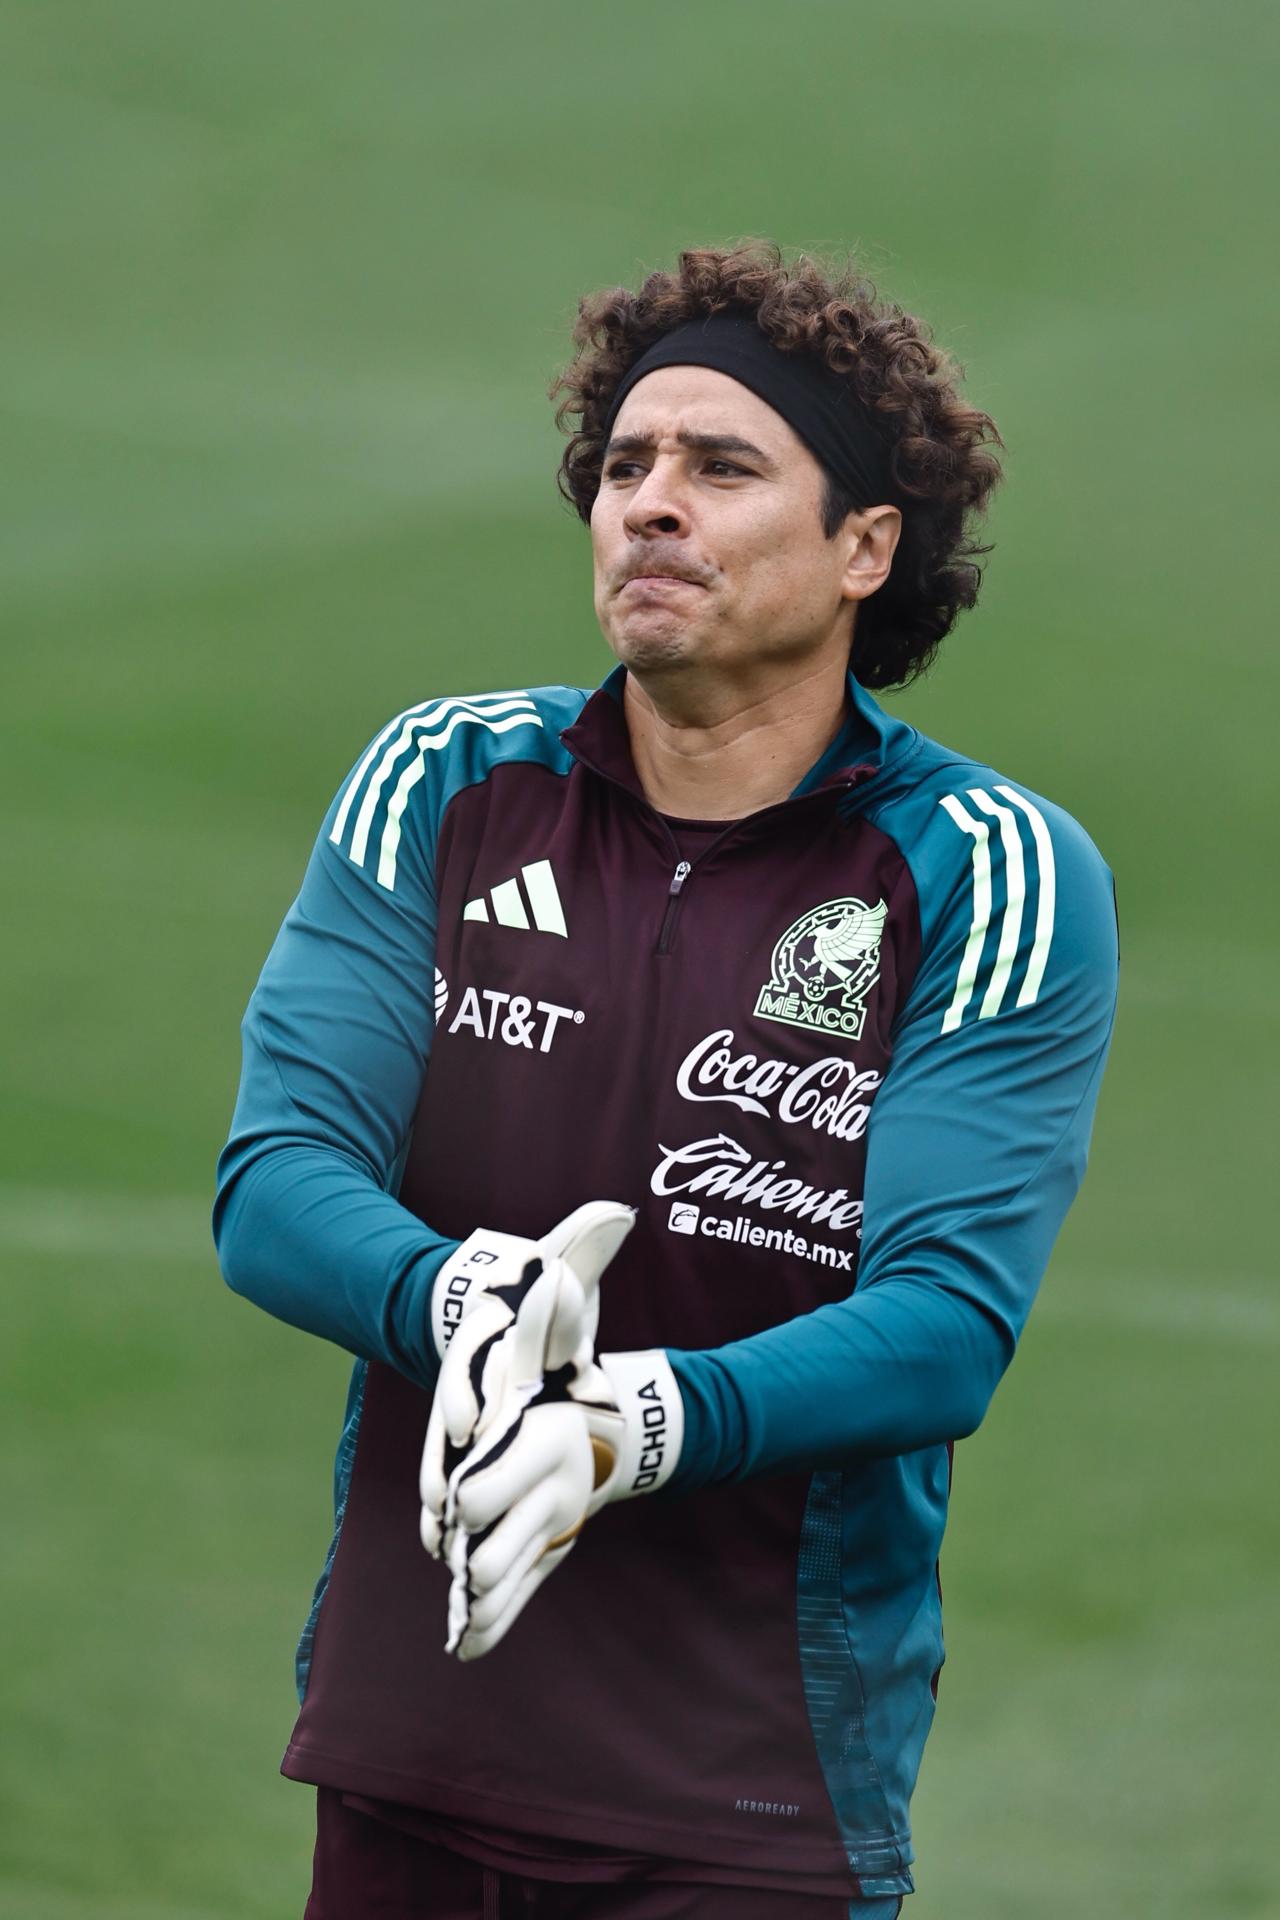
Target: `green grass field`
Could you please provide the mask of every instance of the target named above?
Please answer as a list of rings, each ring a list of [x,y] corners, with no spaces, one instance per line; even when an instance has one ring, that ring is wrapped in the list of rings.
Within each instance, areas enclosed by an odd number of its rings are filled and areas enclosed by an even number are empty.
[[[17,0],[0,50],[5,234],[2,670],[5,1083],[1,1179],[6,1657],[0,1670],[0,1915],[5,1920],[282,1920],[301,1912],[309,1852],[310,1796],[275,1775],[292,1714],[291,1650],[329,1534],[328,1477],[347,1363],[226,1294],[206,1235],[210,1183],[238,1078],[238,1018],[334,786],[385,717],[430,693],[602,676],[583,535],[553,494],[556,439],[544,397],[578,292],[669,262],[678,245],[766,232],[791,245],[852,249],[958,353],[1010,446],[986,590],[907,711],[1078,813],[1118,872],[1125,957],[1121,1019],[1089,1176],[1016,1363],[981,1433],[961,1447],[944,1569],[950,1658],[916,1807],[919,1893],[910,1920],[1229,1920],[1280,1915],[1275,1839],[1276,1360],[1280,1329],[1273,1245],[1277,897],[1264,851],[1276,801],[1270,536],[1278,282],[1267,227],[1277,26],[1259,5],[980,4],[880,13],[814,0],[650,7],[371,5],[63,6]]]

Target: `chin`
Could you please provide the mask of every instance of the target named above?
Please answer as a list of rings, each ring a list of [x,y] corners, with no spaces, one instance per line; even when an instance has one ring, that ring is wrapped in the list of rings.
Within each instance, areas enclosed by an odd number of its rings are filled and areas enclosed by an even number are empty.
[[[691,665],[696,662],[698,650],[684,633],[629,635],[615,640],[613,649],[619,660],[629,669],[639,672],[652,671],[667,667]]]
[[[619,660],[629,668],[641,670],[695,662],[700,651],[697,635],[686,626],[664,621],[650,621],[628,626],[610,636],[612,648]]]

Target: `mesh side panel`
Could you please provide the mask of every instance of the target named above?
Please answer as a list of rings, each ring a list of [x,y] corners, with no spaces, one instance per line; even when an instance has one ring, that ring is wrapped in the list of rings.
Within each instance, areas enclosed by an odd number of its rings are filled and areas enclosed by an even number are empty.
[[[864,1897],[851,1905],[852,1920],[882,1920],[876,1906],[893,1915],[892,1895],[911,1890],[906,1864],[894,1835],[881,1776],[867,1740],[862,1682],[848,1638],[841,1583],[842,1536],[841,1519],[842,1476],[837,1472],[819,1472],[811,1480],[802,1527],[797,1573],[797,1622],[803,1688],[816,1751],[860,1894],[890,1897],[869,1907]]]
[[[305,1696],[310,1672],[316,1628],[321,1605],[329,1582],[343,1522],[350,1486],[368,1368],[366,1362],[360,1360],[354,1367],[349,1387],[342,1431],[335,1459],[334,1478],[335,1524],[325,1561],[314,1591],[311,1608],[299,1641],[295,1658],[295,1676],[299,1703]]]

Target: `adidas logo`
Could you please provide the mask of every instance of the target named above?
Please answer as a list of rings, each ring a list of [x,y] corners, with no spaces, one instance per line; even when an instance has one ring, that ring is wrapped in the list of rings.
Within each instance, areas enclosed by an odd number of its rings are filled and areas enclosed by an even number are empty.
[[[567,927],[550,861],[542,860],[523,866],[519,877],[505,881],[491,889],[487,897],[482,896],[467,902],[462,916],[464,921],[491,922],[514,929],[535,930],[568,938]]]

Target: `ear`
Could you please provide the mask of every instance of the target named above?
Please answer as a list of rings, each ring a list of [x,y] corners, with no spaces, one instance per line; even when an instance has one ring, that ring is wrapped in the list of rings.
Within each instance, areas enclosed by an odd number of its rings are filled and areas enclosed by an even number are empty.
[[[847,559],[841,587],[842,598],[848,601],[858,601],[868,597],[882,586],[888,576],[901,532],[902,518],[900,508],[884,504],[848,515],[841,531],[836,537],[847,543]]]

